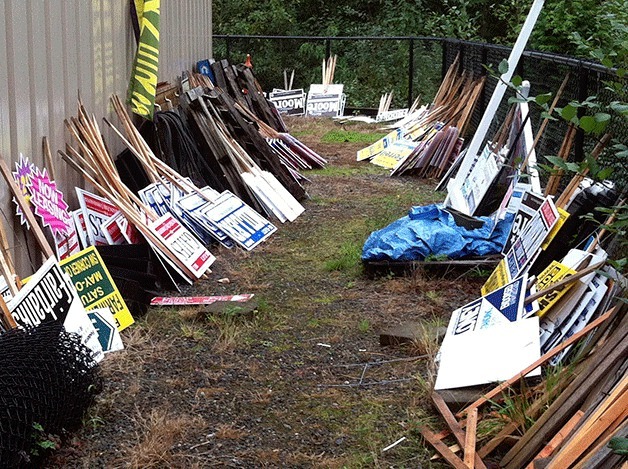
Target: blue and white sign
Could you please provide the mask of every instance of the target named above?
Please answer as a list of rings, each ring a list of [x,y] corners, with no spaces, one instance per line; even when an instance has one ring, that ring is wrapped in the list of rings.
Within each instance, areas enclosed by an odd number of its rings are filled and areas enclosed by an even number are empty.
[[[276,231],[276,227],[237,197],[229,191],[224,191],[213,204],[205,204],[199,211],[200,215],[204,218],[211,220],[235,242],[246,250],[251,250],[267,238]]]

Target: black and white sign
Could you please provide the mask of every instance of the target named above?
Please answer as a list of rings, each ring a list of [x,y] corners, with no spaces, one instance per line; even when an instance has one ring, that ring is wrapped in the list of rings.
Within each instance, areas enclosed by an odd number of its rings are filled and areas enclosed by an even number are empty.
[[[269,99],[281,114],[294,115],[301,115],[305,114],[305,106],[306,96],[303,89],[296,89],[294,90],[275,90],[269,94]]]
[[[50,257],[43,265],[30,279],[14,298],[7,303],[7,307],[18,325],[23,328],[34,328],[44,323],[57,322],[62,324],[65,330],[80,335],[85,346],[92,350],[94,360],[99,361],[103,358],[102,348],[98,340],[97,332],[88,317],[76,290],[70,279],[66,276],[54,257]]]
[[[312,84],[309,90],[307,100],[307,108],[306,112],[307,116],[318,117],[331,117],[342,116],[344,112],[344,107],[345,97],[343,93],[343,89],[344,85],[340,84],[332,85]]]

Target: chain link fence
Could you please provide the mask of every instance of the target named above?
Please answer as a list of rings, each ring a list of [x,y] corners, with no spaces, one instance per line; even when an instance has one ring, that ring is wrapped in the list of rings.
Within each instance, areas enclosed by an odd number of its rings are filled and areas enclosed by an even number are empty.
[[[460,71],[465,70],[477,76],[487,74],[486,65],[496,70],[500,62],[510,54],[510,47],[450,39],[427,37],[329,37],[307,36],[244,36],[214,35],[213,45],[215,58],[228,58],[232,63],[243,62],[247,54],[251,54],[256,75],[266,91],[283,87],[283,69],[295,71],[294,88],[306,88],[312,83],[321,83],[321,62],[330,55],[338,54],[335,82],[344,84],[347,97],[346,113],[373,111],[383,93],[394,91],[393,106],[407,107],[417,96],[421,96],[421,102],[430,102],[439,86],[444,73],[460,53]],[[569,75],[568,83],[558,106],[562,107],[572,100],[582,101],[593,95],[603,106],[618,98],[607,88],[607,82],[619,80],[612,71],[598,64],[571,57],[534,51],[525,51],[516,71],[517,75],[530,82],[532,96],[548,93],[556,94],[565,76]],[[567,130],[567,124],[564,120],[551,121],[537,147],[538,163],[547,163],[541,156],[557,154]],[[620,189],[628,187],[628,174],[625,158],[618,158],[609,146],[600,157],[600,164],[616,168],[612,177]],[[579,130],[568,161],[582,161],[595,145],[597,138]],[[469,135],[475,130],[497,83],[497,78],[489,77],[472,118]],[[628,143],[628,121],[612,112],[612,118],[607,130],[613,133],[614,143]],[[493,135],[508,113],[510,92],[502,102],[487,135]],[[542,109],[531,103],[531,120],[534,131],[540,126]],[[625,95],[628,88],[628,80],[620,80]]]

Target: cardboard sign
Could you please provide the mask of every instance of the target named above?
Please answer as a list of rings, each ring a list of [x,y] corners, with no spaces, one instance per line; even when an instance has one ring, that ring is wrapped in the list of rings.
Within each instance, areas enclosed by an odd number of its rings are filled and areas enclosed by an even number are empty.
[[[34,167],[28,188],[31,195],[30,201],[35,209],[35,214],[41,218],[44,227],[49,227],[54,235],[59,234],[68,234],[72,220],[68,210],[68,205],[63,199],[63,193],[57,189],[56,183],[50,180],[46,170],[40,171],[38,167]]]
[[[505,258],[500,260],[500,261],[483,286],[482,285],[481,291],[482,295],[486,295],[491,292],[507,284],[509,280],[508,275],[507,267]]]
[[[401,127],[392,131],[384,137],[376,142],[365,148],[357,152],[357,161],[362,161],[371,158],[379,153],[383,151],[394,142],[401,138],[403,134]]]
[[[539,317],[533,317],[513,322],[506,322],[472,333],[455,336],[446,336],[439,352],[439,367],[434,389],[439,390],[471,386],[507,380],[520,371],[536,361],[540,356],[539,331]],[[525,376],[538,376],[541,372],[540,366]]]
[[[30,204],[30,194],[28,190],[33,169],[33,164],[29,162],[28,158],[21,153],[20,155],[19,161],[15,162],[16,171],[13,171],[13,176],[25,200]],[[25,217],[20,206],[15,198],[12,199],[16,206],[16,214],[20,219],[20,224],[25,226],[30,229],[28,222]]]
[[[340,84],[325,85],[319,84],[312,84],[309,90],[307,100],[307,116],[316,117],[334,117],[343,115],[344,109],[344,98],[343,89],[344,85]]]
[[[402,139],[398,139],[374,157],[371,161],[371,163],[389,169],[393,169],[402,161],[406,158],[416,149],[420,142],[415,142],[411,140]]]
[[[512,246],[505,256],[508,275],[510,280],[517,278],[527,267],[531,265],[538,255],[542,244],[558,220],[559,216],[555,206],[549,196],[541,205],[536,213],[519,236],[514,242]]]
[[[574,270],[565,265],[564,265],[557,261],[552,261],[550,265],[539,274],[537,280],[537,289],[541,291],[548,288],[568,276],[576,273]],[[541,297],[538,301],[540,309],[538,315],[542,318],[549,310],[574,284],[572,283],[568,283],[562,287],[552,291]]]
[[[172,214],[168,213],[149,224],[150,230],[165,244],[181,263],[185,265],[196,278],[200,278],[209,268],[216,258],[180,223],[176,220]]]
[[[117,327],[120,332],[132,324],[134,320],[125,302],[117,288],[97,250],[92,246],[64,260],[60,264],[64,271],[71,279],[82,303],[87,310],[108,307],[115,318]]]
[[[118,211],[101,224],[101,231],[106,238],[109,245],[121,245],[127,243],[127,242],[120,225],[117,221],[120,217],[124,217],[123,212]]]
[[[514,281],[456,310],[452,314],[446,334],[455,336],[492,327],[497,324],[502,324],[506,322],[513,322],[521,319],[523,312],[523,304],[527,279],[527,274]]]
[[[95,329],[98,335],[98,339],[104,353],[107,353],[120,350],[124,348],[120,334],[117,328],[116,321],[109,308],[96,308],[87,312],[87,315]]]
[[[72,217],[72,222],[69,230],[69,234],[58,233],[54,235],[56,253],[59,260],[64,259],[80,251],[81,247],[80,246],[79,237],[74,225],[74,221]]]
[[[101,228],[102,223],[118,212],[118,208],[107,199],[96,195],[82,189],[76,188],[77,197],[84,217],[85,227],[88,237],[88,242],[90,246],[109,245],[108,241]]]
[[[439,353],[440,362],[435,389],[447,389],[480,384],[510,378],[513,374],[527,366],[540,356],[539,329],[538,317],[523,320],[524,310],[523,304],[526,292],[527,274],[523,276],[487,295],[472,302],[453,312]],[[528,376],[541,374],[539,367]]]
[[[174,205],[179,211],[181,217],[193,227],[194,231],[200,231],[201,239],[205,239],[208,235],[228,248],[232,248],[234,244],[227,234],[212,220],[203,216],[203,207],[214,205],[213,202],[208,201],[198,194],[189,194],[177,200]],[[221,194],[208,187],[202,190],[203,193],[213,200],[216,200]]]
[[[78,209],[70,213],[72,214],[76,232],[78,236],[80,243],[81,248],[85,248],[89,246],[89,240],[87,234],[87,230],[85,222],[85,218],[81,209]]]
[[[254,297],[254,294],[244,294],[242,295],[214,296],[184,297],[156,297],[151,300],[151,305],[162,306],[175,306],[198,305],[206,305],[218,302],[246,302],[250,300]]]
[[[473,165],[469,176],[462,181],[459,186],[456,179],[450,180],[447,186],[450,199],[450,206],[455,209],[467,215],[473,215],[476,209],[483,199],[495,177],[498,175],[500,167],[500,157],[491,150],[491,143],[489,142],[485,147],[482,153],[478,156]]]
[[[546,314],[541,323],[541,338],[542,352],[545,353],[569,337],[583,328],[590,320],[597,309],[608,289],[606,277],[597,273],[590,282],[586,286],[586,290],[579,300],[575,308],[571,309],[568,314],[563,315],[558,320],[555,318],[549,318]],[[552,363],[556,364],[560,361],[560,357],[564,356],[568,352],[566,350],[553,359]]]
[[[102,349],[99,344],[96,331],[87,316],[84,308],[72,284],[64,274],[56,260],[51,256],[43,265],[30,279],[14,298],[8,303],[7,307],[18,325],[24,328],[36,327],[45,323],[56,322],[61,323],[66,331],[79,334],[84,345],[92,350],[94,359],[99,362],[102,358]]]
[[[541,246],[541,249],[546,250],[549,245],[559,231],[562,227],[570,215],[567,211],[559,207],[556,207],[559,216],[558,220],[550,232]]]
[[[377,123],[403,119],[403,118],[407,116],[409,109],[405,107],[404,109],[400,109],[378,113],[375,120]]]
[[[235,242],[246,250],[251,250],[267,238],[276,231],[276,227],[237,197],[229,191],[224,191],[214,203],[205,205],[199,210],[200,215],[212,221],[230,237]]]
[[[293,90],[276,90],[270,93],[269,94],[269,99],[280,113],[288,115],[301,115],[305,114],[305,102],[306,96],[303,89],[297,89]]]
[[[502,251],[504,253],[509,251],[515,239],[517,239],[525,229],[532,218],[538,210],[543,202],[544,198],[540,195],[535,193],[530,190],[522,190],[523,186],[517,185],[514,191],[509,205],[507,211],[515,214],[509,235]]]

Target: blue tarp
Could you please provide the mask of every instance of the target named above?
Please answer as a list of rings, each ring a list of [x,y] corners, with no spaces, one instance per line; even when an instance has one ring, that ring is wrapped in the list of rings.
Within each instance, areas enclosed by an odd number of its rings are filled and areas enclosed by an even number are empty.
[[[474,229],[467,229],[456,224],[453,215],[444,209],[442,205],[427,205],[429,206],[411,208],[408,215],[377,231],[371,233],[363,248],[362,257],[363,261],[399,261],[424,260],[428,255],[445,256],[450,259],[458,259],[470,256],[484,256],[500,253],[510,231],[513,215],[507,215],[506,219],[498,222],[493,231],[494,221],[489,217],[474,217],[484,222],[481,227]]]

